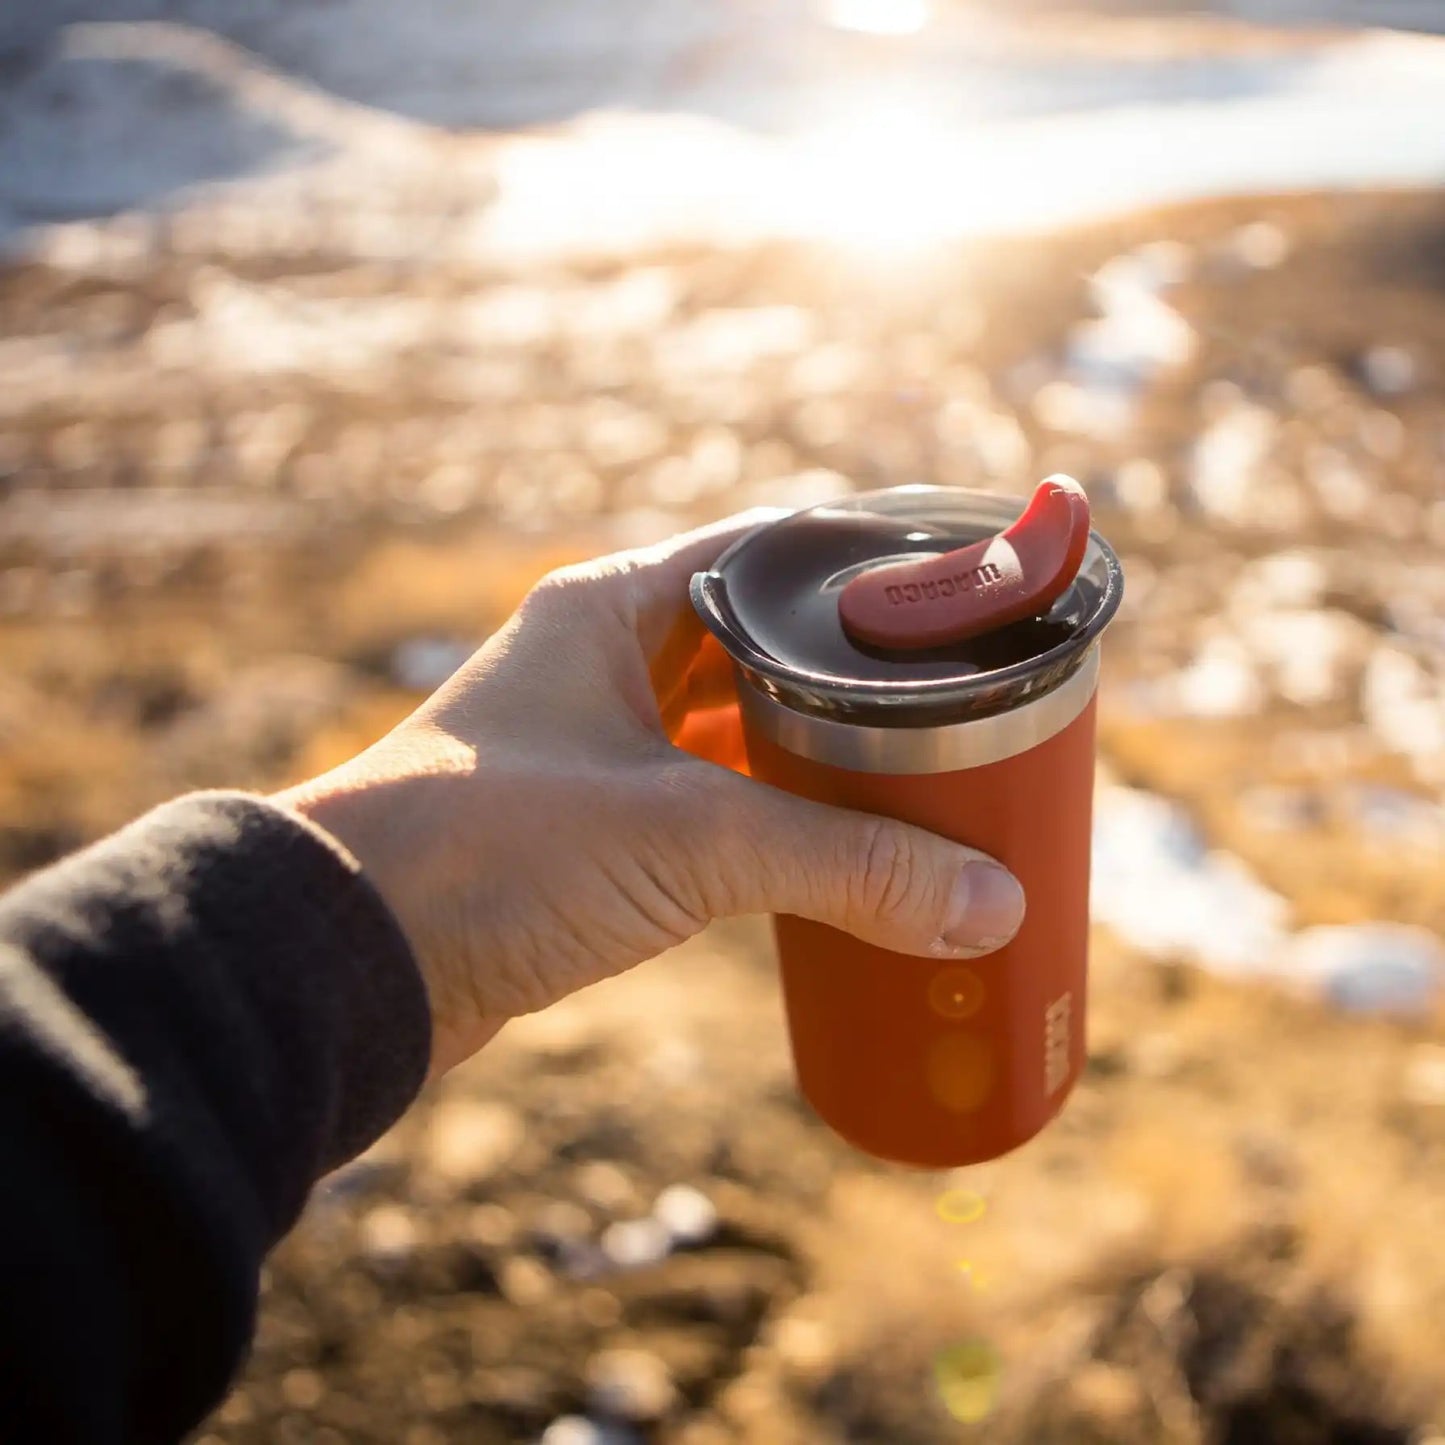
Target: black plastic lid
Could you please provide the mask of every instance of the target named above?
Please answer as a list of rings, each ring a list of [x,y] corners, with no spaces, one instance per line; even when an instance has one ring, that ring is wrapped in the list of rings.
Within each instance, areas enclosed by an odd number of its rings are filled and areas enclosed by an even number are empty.
[[[1043,618],[1019,622],[964,643],[925,651],[881,652],[850,640],[837,617],[837,593],[855,574],[879,563],[952,550],[1001,531],[1020,515],[1025,504],[1020,498],[930,486],[912,486],[866,493],[799,512],[745,535],[708,572],[693,577],[692,600],[703,621],[758,688],[798,711],[880,725],[921,726],[960,721],[1011,709],[1058,686],[1081,665],[1090,647],[1117,611],[1123,592],[1122,570],[1108,542],[1093,532],[1078,578]]]

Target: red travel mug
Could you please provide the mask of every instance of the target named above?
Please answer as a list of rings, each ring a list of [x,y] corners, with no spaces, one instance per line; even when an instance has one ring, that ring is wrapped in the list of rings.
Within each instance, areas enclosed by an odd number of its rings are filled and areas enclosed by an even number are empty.
[[[1089,878],[1098,641],[1122,598],[1123,575],[1109,544],[1092,532],[1078,577],[1046,614],[964,642],[926,651],[884,652],[854,643],[838,621],[837,594],[859,572],[884,562],[954,550],[1006,528],[1023,511],[1019,499],[933,487],[909,487],[865,494],[799,513],[745,536],[692,584],[693,605],[734,661],[749,768],[757,779],[817,801],[898,817],[989,853],[1010,868],[1025,888],[1028,914],[1015,940],[994,954],[966,963],[896,955],[809,920],[779,916],[776,935],[795,1066],[801,1090],[824,1121],[855,1146],[882,1159],[928,1168],[957,1167],[997,1157],[1025,1143],[1058,1113],[1084,1066]]]

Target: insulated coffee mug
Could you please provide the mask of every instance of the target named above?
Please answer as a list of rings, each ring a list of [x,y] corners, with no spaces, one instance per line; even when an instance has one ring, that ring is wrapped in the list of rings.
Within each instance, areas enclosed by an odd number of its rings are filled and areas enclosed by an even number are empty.
[[[977,961],[927,960],[890,953],[815,922],[780,915],[775,926],[794,1061],[801,1090],[824,1121],[858,1148],[887,1160],[928,1168],[957,1167],[997,1157],[1025,1143],[1059,1112],[1084,1064],[1089,878],[1098,640],[1121,601],[1123,580],[1117,558],[1104,540],[1092,532],[1079,575],[1048,613],[962,643],[921,651],[886,653],[851,642],[838,619],[837,595],[853,576],[882,562],[951,550],[1001,531],[1023,511],[1019,499],[944,488],[908,487],[859,495],[794,515],[744,536],[691,585],[693,602],[704,623],[734,660],[749,771],[762,781],[814,800],[900,818],[984,851],[1011,868],[1027,892],[1027,917],[1012,943]]]

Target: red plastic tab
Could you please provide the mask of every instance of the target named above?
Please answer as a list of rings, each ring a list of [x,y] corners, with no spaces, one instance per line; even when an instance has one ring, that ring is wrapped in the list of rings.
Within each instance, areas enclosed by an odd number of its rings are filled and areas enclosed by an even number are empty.
[[[1074,581],[1086,552],[1090,527],[1089,505],[1082,487],[1070,477],[1055,475],[1040,483],[1023,514],[1006,531],[952,552],[871,568],[852,579],[839,594],[838,608],[843,627],[854,640],[881,648],[904,650],[929,648],[963,641],[1027,618],[1043,615]]]

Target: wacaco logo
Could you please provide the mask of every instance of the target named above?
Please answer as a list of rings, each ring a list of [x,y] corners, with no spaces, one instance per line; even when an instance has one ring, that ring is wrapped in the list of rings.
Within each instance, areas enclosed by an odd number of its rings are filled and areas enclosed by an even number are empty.
[[[934,1372],[939,1395],[951,1415],[962,1423],[976,1424],[991,1413],[997,1397],[1000,1369],[997,1353],[989,1341],[981,1337],[969,1337],[943,1349],[935,1359]],[[950,1225],[967,1226],[982,1220],[987,1205],[979,1194],[955,1188],[944,1193],[935,1204],[939,1219]],[[966,1277],[974,1290],[981,1293],[988,1289],[989,1283],[970,1259],[959,1259],[957,1267]]]
[[[888,602],[894,606],[953,597],[959,594],[982,590],[1003,580],[1002,570],[994,563],[985,563],[977,567],[934,580],[887,586],[884,590]]]

